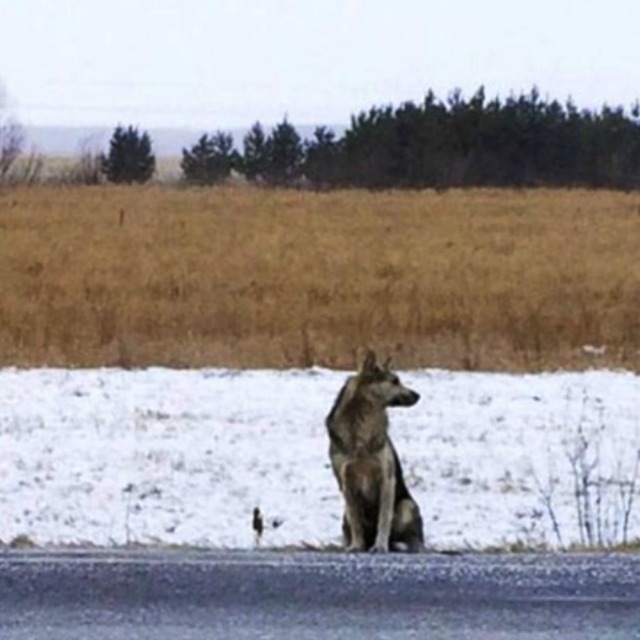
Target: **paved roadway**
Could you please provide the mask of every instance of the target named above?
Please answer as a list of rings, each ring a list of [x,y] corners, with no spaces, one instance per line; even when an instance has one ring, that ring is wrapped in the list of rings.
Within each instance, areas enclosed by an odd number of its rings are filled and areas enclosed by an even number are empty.
[[[468,640],[587,640],[640,639],[640,555],[464,555],[378,556],[319,553],[251,552],[118,551],[28,552],[0,551],[0,639],[7,640],[236,640],[397,639],[416,638]]]

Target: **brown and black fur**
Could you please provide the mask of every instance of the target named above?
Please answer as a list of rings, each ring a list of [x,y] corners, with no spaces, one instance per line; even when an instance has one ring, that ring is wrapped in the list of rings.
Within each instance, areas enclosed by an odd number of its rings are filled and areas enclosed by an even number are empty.
[[[330,443],[329,453],[333,471],[345,500],[345,512],[343,520],[343,538],[347,550],[381,552],[404,549],[414,552],[424,548],[422,520],[418,506],[411,496],[405,483],[399,458],[388,432],[387,407],[414,405],[419,399],[419,395],[401,384],[397,375],[390,371],[387,364],[379,367],[374,353],[369,351],[358,374],[349,378],[341,390],[326,420]]]

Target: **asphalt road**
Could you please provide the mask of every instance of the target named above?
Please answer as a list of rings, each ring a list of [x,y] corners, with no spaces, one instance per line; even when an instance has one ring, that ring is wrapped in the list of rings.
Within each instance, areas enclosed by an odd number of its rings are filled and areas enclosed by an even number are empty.
[[[0,639],[5,640],[239,640],[332,638],[354,640],[415,638],[472,640],[560,639],[593,640],[640,638],[640,555],[464,555],[378,556],[319,553],[155,551],[82,552],[0,551]]]

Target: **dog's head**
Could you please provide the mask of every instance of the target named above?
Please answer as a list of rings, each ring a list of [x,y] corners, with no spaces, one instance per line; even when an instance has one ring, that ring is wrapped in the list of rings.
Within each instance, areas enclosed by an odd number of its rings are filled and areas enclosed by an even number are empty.
[[[357,377],[359,386],[363,392],[373,400],[380,403],[385,407],[412,406],[417,403],[420,398],[419,394],[402,384],[397,374],[389,369],[389,358],[382,366],[377,363],[374,351],[369,351],[363,362]]]

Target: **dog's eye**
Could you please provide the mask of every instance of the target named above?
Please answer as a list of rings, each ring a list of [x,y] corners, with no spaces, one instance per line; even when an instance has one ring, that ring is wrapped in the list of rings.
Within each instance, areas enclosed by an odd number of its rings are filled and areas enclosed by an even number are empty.
[[[390,380],[393,385],[399,385],[400,383],[399,377],[397,375],[393,375]]]

